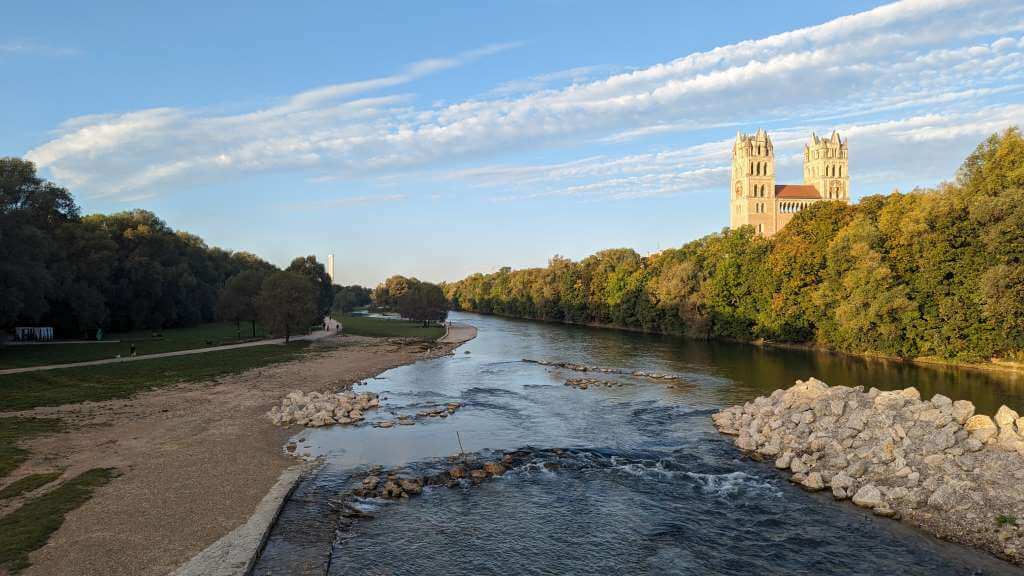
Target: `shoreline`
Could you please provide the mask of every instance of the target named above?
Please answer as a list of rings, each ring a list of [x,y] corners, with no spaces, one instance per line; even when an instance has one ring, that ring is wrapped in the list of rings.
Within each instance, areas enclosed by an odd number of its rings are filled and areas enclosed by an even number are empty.
[[[68,515],[46,544],[29,555],[31,566],[22,574],[170,574],[230,533],[243,527],[286,472],[302,464],[282,448],[298,430],[274,426],[264,414],[289,391],[340,390],[395,367],[449,354],[462,342],[424,343],[402,339],[341,336],[315,343],[314,354],[303,359],[225,376],[206,382],[182,384],[137,394],[125,399],[84,403],[3,413],[7,416],[59,417],[66,421],[70,433],[40,436],[22,444],[32,455],[10,476],[11,481],[42,470],[62,469],[64,478],[95,466],[117,468],[121,475]],[[3,505],[8,511],[22,502],[7,502]]]
[[[934,357],[905,358],[875,353],[858,353],[841,351],[813,344],[769,341],[761,339],[757,340],[743,340],[727,338],[699,338],[679,333],[648,330],[641,328],[598,323],[584,323],[506,315],[495,313],[486,313],[468,310],[459,310],[463,312],[514,320],[627,332],[714,342],[725,342],[743,344],[761,348],[772,348],[786,350],[797,350],[822,353],[874,361],[883,361],[934,367],[939,366],[949,368],[1024,375],[1024,362],[1015,362],[1007,360],[994,360],[984,363],[957,362]]]

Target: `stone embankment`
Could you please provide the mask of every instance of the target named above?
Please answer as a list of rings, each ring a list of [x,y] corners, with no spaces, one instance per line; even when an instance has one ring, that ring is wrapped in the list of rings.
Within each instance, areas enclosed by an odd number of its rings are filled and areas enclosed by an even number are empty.
[[[757,459],[772,459],[777,468],[791,471],[793,481],[810,490],[830,489],[835,499],[847,499],[882,516],[905,519],[944,539],[980,547],[1020,565],[1024,559],[1024,418],[1003,405],[993,417],[976,414],[973,403],[937,395],[923,401],[915,388],[892,391],[832,386],[813,378],[738,406],[729,407],[712,416],[718,430],[737,437],[734,443]]]
[[[684,378],[674,375],[658,373],[652,373],[641,371],[631,371],[614,368],[589,366],[567,362],[558,362],[538,360],[522,359],[523,362],[552,367],[561,368],[581,372],[594,372],[632,376],[660,380],[680,381]]]

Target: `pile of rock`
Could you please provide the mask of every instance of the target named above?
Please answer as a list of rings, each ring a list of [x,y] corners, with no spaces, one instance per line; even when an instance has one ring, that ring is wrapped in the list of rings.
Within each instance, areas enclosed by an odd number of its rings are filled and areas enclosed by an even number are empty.
[[[496,460],[482,461],[471,457],[453,456],[450,460],[450,466],[443,470],[423,475],[411,474],[402,470],[385,471],[379,468],[371,469],[357,487],[342,495],[366,498],[401,499],[421,494],[425,486],[441,486],[452,488],[469,485],[477,485],[490,478],[500,476],[517,463],[517,456],[513,453],[509,453]]]
[[[530,363],[582,372],[597,372],[609,374],[615,374],[639,377],[662,380],[669,380],[678,381],[683,379],[674,375],[641,371],[631,371],[614,368],[589,366],[566,362],[558,362],[538,360],[523,359],[523,362]]]
[[[417,412],[415,417],[408,415],[399,415],[395,420],[383,420],[374,422],[374,427],[385,428],[391,428],[396,424],[406,426],[410,426],[415,425],[416,419],[431,418],[446,418],[450,415],[454,414],[462,405],[459,403],[449,403],[444,406]]]
[[[811,490],[830,488],[836,499],[851,498],[854,503],[886,517],[903,517],[947,539],[980,546],[1019,563],[1024,556],[1024,530],[1016,526],[1015,518],[1024,518],[1024,419],[1004,405],[993,418],[976,414],[972,402],[961,400],[955,401],[938,394],[924,402],[915,388],[886,392],[828,385],[813,378],[739,406],[729,407],[712,416],[719,431],[736,436],[735,445],[758,458],[773,458],[777,468],[792,471],[792,480]]]
[[[268,416],[275,425],[295,425],[315,427],[337,424],[354,424],[364,419],[364,412],[379,407],[379,400],[375,392],[357,393],[349,391],[335,393],[329,392],[309,392],[293,391],[283,399],[280,406],[275,406],[268,412]]]
[[[597,379],[580,378],[580,379],[567,379],[564,385],[575,388],[585,390],[592,386],[617,387],[625,386],[625,384],[621,382]]]

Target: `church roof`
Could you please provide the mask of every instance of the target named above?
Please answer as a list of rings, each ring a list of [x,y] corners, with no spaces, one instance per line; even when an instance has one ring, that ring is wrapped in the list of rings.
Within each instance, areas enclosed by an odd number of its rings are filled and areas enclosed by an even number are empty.
[[[775,196],[779,198],[808,199],[820,199],[821,197],[815,186],[804,184],[800,185],[794,184],[783,184],[775,186]]]

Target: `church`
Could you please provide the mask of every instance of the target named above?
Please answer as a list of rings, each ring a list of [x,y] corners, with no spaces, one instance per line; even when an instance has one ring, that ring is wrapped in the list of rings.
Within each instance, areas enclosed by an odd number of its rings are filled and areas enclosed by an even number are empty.
[[[803,171],[803,184],[775,184],[775,158],[771,139],[762,128],[753,135],[737,134],[733,149],[730,194],[730,225],[732,229],[751,224],[760,235],[770,237],[783,228],[795,214],[811,204],[821,201],[837,201],[849,203],[848,147],[836,131],[828,139],[820,138],[812,133],[811,140],[804,148]]]

